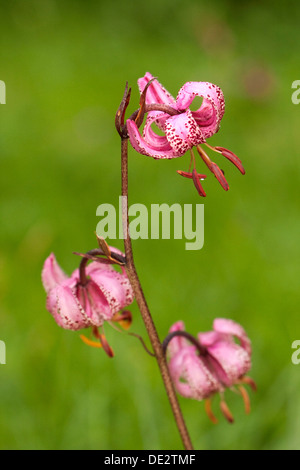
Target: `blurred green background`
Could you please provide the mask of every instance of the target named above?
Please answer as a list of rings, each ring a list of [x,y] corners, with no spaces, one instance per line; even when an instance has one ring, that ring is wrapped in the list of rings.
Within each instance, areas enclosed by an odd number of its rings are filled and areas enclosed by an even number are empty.
[[[191,182],[177,175],[176,169],[188,169],[189,157],[159,162],[130,151],[130,204],[138,202],[150,207],[151,203],[205,204],[205,244],[201,251],[185,251],[185,240],[138,240],[134,242],[135,262],[161,339],[175,321],[182,319],[191,333],[209,330],[215,317],[231,318],[242,324],[253,342],[253,366],[250,374],[258,384],[257,394],[250,391],[252,412],[246,417],[241,398],[227,390],[226,399],[236,420],[230,426],[220,414],[217,396],[212,403],[220,424],[214,426],[205,415],[203,403],[179,398],[196,449],[300,449],[300,366],[291,364],[292,342],[300,338],[299,305],[299,139],[300,107],[291,102],[291,83],[299,78],[299,3],[170,0],[146,2],[99,1],[17,0],[1,3],[0,78],[6,82],[7,104],[0,109],[0,339],[6,343],[7,365],[0,365],[0,449],[182,449],[155,361],[142,350],[138,340],[106,327],[106,335],[115,352],[114,360],[80,342],[79,333],[60,329],[45,308],[46,295],[39,279],[44,259],[53,251],[64,270],[70,274],[79,264],[72,252],[95,248],[96,209],[100,203],[118,204],[120,189],[119,139],[113,121],[127,80],[133,89],[129,113],[137,108],[139,97],[136,80],[149,70],[174,96],[186,81],[209,81],[221,86],[227,103],[220,131],[208,143],[232,149],[242,160],[247,172],[243,177],[223,156],[211,155],[225,172],[231,188],[226,194],[211,173],[204,184],[208,198],[200,199]],[[137,307],[133,303],[133,331],[146,337]],[[122,240],[112,242],[122,250]],[[199,160],[198,172],[206,172]]]

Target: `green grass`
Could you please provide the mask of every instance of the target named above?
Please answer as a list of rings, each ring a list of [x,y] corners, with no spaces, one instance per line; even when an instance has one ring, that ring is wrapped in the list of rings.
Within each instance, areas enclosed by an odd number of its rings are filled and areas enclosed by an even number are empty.
[[[100,203],[117,204],[120,191],[119,140],[114,128],[114,119],[127,79],[133,90],[129,113],[138,106],[137,78],[150,70],[175,97],[182,84],[189,80],[210,81],[222,87],[226,101],[226,112],[219,132],[209,143],[230,148],[241,158],[246,169],[244,178],[229,162],[216,156],[230,184],[230,191],[225,193],[211,174],[205,183],[206,199],[200,200],[191,182],[177,176],[176,169],[188,169],[189,157],[158,162],[130,151],[130,203],[205,204],[205,246],[199,252],[185,251],[183,240],[138,240],[134,242],[135,259],[147,299],[161,337],[166,335],[171,324],[182,318],[190,332],[209,330],[216,316],[232,318],[244,326],[253,343],[253,366],[251,374],[259,386],[256,394],[251,393],[252,413],[245,417],[241,399],[229,391],[225,394],[237,422],[230,427],[220,415],[216,396],[213,406],[221,421],[215,426],[208,421],[202,403],[179,399],[196,449],[299,449],[300,415],[300,366],[291,364],[292,342],[300,337],[299,296],[299,123],[300,107],[291,103],[291,83],[299,78],[299,9],[295,1],[288,7],[271,3],[215,1],[208,3],[203,1],[105,2],[18,0],[1,5],[0,79],[6,82],[7,104],[0,109],[0,339],[6,342],[8,364],[0,366],[0,448],[8,449],[182,449],[154,360],[145,354],[135,339],[106,328],[108,338],[116,354],[113,360],[81,343],[79,334],[60,329],[45,308],[45,294],[39,277],[44,260],[52,250],[66,272],[71,272],[79,263],[72,251],[86,251],[95,247],[96,209]],[[132,330],[145,336],[144,328],[135,303],[132,308],[134,319]],[[206,171],[199,161],[198,172]],[[122,241],[114,243],[122,250]]]

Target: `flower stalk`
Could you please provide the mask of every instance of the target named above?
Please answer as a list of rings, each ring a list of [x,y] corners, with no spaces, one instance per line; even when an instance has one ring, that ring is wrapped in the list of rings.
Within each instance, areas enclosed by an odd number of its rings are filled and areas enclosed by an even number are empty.
[[[122,219],[124,235],[124,244],[126,260],[125,269],[130,282],[141,314],[157,361],[170,404],[172,409],[173,415],[185,449],[188,450],[193,450],[192,443],[182,414],[173,383],[171,378],[163,349],[140,283],[134,262],[131,240],[129,232],[128,199],[128,138],[123,135],[121,138],[121,164],[122,186],[123,205],[122,208]]]

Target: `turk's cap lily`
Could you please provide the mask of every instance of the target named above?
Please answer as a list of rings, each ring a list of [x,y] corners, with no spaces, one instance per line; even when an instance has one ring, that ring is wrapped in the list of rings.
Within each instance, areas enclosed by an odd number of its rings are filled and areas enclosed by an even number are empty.
[[[99,333],[97,327],[103,328],[104,322],[116,322],[127,329],[131,322],[131,314],[127,311],[118,313],[134,301],[134,294],[126,273],[124,267],[120,266],[121,272],[116,271],[112,265],[98,261],[93,261],[86,267],[87,259],[83,259],[79,268],[74,271],[71,276],[67,276],[58,264],[53,253],[45,260],[42,272],[42,281],[47,294],[46,308],[51,314],[58,325],[64,329],[77,330],[92,327],[92,333],[98,339],[108,355],[113,356],[112,351],[107,342],[103,333]],[[87,344],[99,346],[86,338],[81,337]],[[114,249],[114,253],[122,253]]]
[[[218,131],[220,123],[224,113],[225,107],[224,97],[220,88],[215,85],[208,82],[188,82],[180,89],[176,101],[171,95],[157,80],[154,80],[147,89],[146,100],[146,104],[163,104],[173,107],[179,114],[172,116],[160,111],[150,111],[145,124],[142,138],[134,121],[130,119],[127,120],[127,127],[130,140],[134,148],[140,153],[151,156],[155,158],[174,158],[182,156],[188,149],[202,143]],[[137,80],[141,93],[147,84],[155,78],[150,73],[146,73],[144,78]],[[192,111],[188,108],[196,97],[202,97],[203,101],[198,110]],[[155,121],[159,128],[165,132],[166,136],[159,136],[152,130],[151,126]]]
[[[225,388],[233,388],[237,387],[237,391],[241,394],[244,400],[246,413],[250,412],[250,401],[246,390],[242,384],[249,384],[255,391],[256,387],[253,380],[245,375],[251,369],[251,343],[244,329],[237,323],[231,320],[219,318],[214,321],[213,331],[201,333],[196,338],[186,333],[183,322],[177,322],[170,329],[169,338],[166,342],[169,359],[169,369],[176,389],[182,396],[199,400],[206,399],[206,410],[211,420],[216,423],[216,419],[211,410],[210,398],[218,392],[221,397],[220,407],[227,420],[232,422],[233,418],[224,399]]]
[[[76,282],[67,276],[58,264],[56,260],[55,256],[52,252],[46,260],[45,260],[42,272],[42,282],[47,294],[46,308],[54,318],[57,324],[63,328],[67,329],[76,330],[88,327],[90,322],[76,295]]]
[[[198,400],[202,400],[210,396],[220,390],[220,383],[211,371],[209,370],[208,365],[205,361],[199,358],[198,350],[195,346],[191,345],[189,341],[185,336],[177,335],[180,332],[185,332],[185,327],[184,322],[178,321],[170,328],[169,333],[174,335],[168,346],[168,351],[170,359],[169,366],[171,376],[178,392],[183,396],[187,398],[192,398]]]
[[[231,320],[218,318],[214,320],[213,327],[213,331],[198,334],[198,338],[201,345],[207,349],[210,359],[214,364],[215,370],[220,382],[227,387],[235,384],[243,376],[248,372],[251,367],[251,343],[244,330],[239,324]],[[235,343],[235,338],[239,340],[240,344]]]
[[[148,71],[144,77],[139,79],[138,82],[140,93],[142,93],[149,82],[153,81],[148,88],[146,98],[146,104],[164,104],[172,107],[177,110],[179,115],[189,110],[190,106],[196,97],[204,98],[200,107],[189,115],[191,120],[195,120],[196,124],[201,128],[203,128],[201,133],[205,138],[209,138],[218,131],[220,123],[225,111],[225,103],[224,96],[221,89],[217,86],[208,82],[188,82],[182,86],[178,93],[176,101],[172,96]],[[159,111],[151,111],[148,116],[156,116],[159,118],[157,123],[159,127],[163,129],[162,123],[165,119],[169,119],[173,120],[176,116],[171,117]]]
[[[178,393],[187,398],[192,398],[198,400],[202,400],[209,397],[213,394],[220,390],[220,386],[218,380],[211,372],[203,360],[199,360],[195,346],[186,346],[182,349],[170,359],[169,365],[170,373],[177,389]]]
[[[222,185],[223,189],[228,190],[229,186],[222,171],[208,156],[200,145],[205,143],[212,150],[228,158],[244,175],[245,171],[239,158],[229,150],[222,147],[213,147],[207,144],[206,140],[218,131],[225,111],[225,104],[223,92],[218,86],[208,82],[188,82],[181,87],[176,99],[148,72],[138,80],[141,95],[146,90],[145,101],[148,107],[161,105],[162,110],[148,110],[148,115],[143,130],[143,135],[140,134],[136,120],[130,118],[126,122],[127,130],[130,141],[134,149],[141,154],[150,156],[156,159],[168,159],[180,157],[188,150],[196,147],[201,158]],[[192,111],[190,107],[196,97],[202,98],[202,102],[198,110]],[[155,123],[165,135],[158,135],[151,126]],[[193,178],[194,183],[200,195],[205,196],[204,190],[200,189],[197,181]],[[173,110],[172,115],[163,111],[165,105]],[[192,162],[195,170],[195,158],[192,153]]]
[[[131,304],[134,298],[132,289],[124,268],[121,267],[122,272],[117,272],[111,265],[103,264],[93,261],[86,269],[87,282],[83,286],[80,280],[80,274],[79,269],[75,270],[70,277],[65,274],[57,263],[55,256],[52,254],[46,259],[42,273],[42,279],[47,295],[47,308],[59,325],[68,329],[77,329],[84,328],[91,325],[100,326],[106,321],[111,320],[117,312]]]

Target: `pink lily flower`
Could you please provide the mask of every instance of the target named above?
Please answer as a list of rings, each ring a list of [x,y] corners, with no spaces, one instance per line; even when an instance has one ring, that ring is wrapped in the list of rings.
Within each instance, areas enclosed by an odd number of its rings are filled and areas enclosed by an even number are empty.
[[[203,178],[197,176],[195,158],[192,149],[195,145],[198,153],[209,169],[216,177],[224,189],[228,191],[229,187],[222,171],[208,156],[200,145],[205,144],[212,150],[227,157],[244,175],[245,171],[239,158],[229,150],[222,147],[213,147],[207,144],[206,139],[218,132],[225,109],[225,103],[222,91],[218,86],[208,82],[186,82],[179,91],[176,100],[167,91],[150,73],[146,73],[144,77],[137,80],[141,94],[148,85],[146,93],[146,105],[157,104],[171,106],[178,114],[170,115],[162,111],[149,111],[143,131],[143,135],[141,135],[135,121],[129,118],[126,123],[128,135],[132,145],[137,152],[158,159],[170,159],[182,156],[187,150],[191,150],[191,162],[194,166],[193,172],[178,171],[179,174],[192,179],[200,195],[205,197],[206,195],[199,181]],[[196,111],[191,111],[189,108],[196,96],[204,98],[201,105]],[[151,127],[153,123],[166,134],[162,136],[157,134]]]
[[[197,353],[197,348],[189,343],[183,336],[175,336],[170,342],[168,346],[168,350],[170,358],[169,367],[171,376],[173,380],[178,393],[187,398],[192,398],[198,400],[203,400],[220,390],[220,385],[218,380],[208,367],[205,361],[201,359]],[[176,322],[170,329],[170,333],[181,331],[184,331],[184,322]]]
[[[128,306],[134,299],[133,291],[123,266],[121,266],[121,273],[116,271],[111,264],[102,264],[96,260],[84,268],[84,277],[78,268],[69,277],[63,272],[56,260],[53,253],[46,259],[42,272],[42,281],[47,294],[47,300],[46,307],[53,317],[58,325],[65,329],[76,330],[91,327],[94,335],[100,342],[109,355],[113,355],[112,351],[107,342],[104,335],[98,332],[98,327],[102,327],[105,321],[116,321],[122,324],[131,321],[131,315],[128,311],[123,314],[117,314],[120,310]],[[83,336],[83,341],[90,345],[100,347]]]
[[[251,343],[243,328],[237,323],[231,320],[218,318],[214,320],[213,331],[198,334],[198,339],[194,338],[184,332],[184,322],[177,322],[171,327],[168,345],[168,350],[170,359],[169,364],[170,373],[178,392],[185,397],[200,400],[206,399],[205,408],[209,418],[214,422],[218,421],[212,412],[210,397],[218,392],[221,397],[220,407],[223,414],[229,422],[233,422],[233,417],[224,399],[225,388],[233,388],[237,386],[237,391],[241,394],[244,401],[246,414],[250,412],[250,401],[246,390],[242,384],[249,384],[254,391],[256,386],[253,380],[245,375],[251,367]],[[239,344],[236,343],[235,338],[239,340]]]

